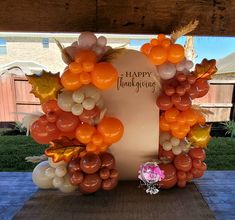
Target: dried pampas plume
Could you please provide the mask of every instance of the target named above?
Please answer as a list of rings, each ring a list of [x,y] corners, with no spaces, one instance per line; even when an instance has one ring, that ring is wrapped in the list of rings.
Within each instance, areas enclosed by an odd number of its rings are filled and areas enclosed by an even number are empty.
[[[44,154],[40,156],[30,156],[25,158],[26,162],[37,163],[47,160],[49,158]]]
[[[126,50],[124,47],[123,45],[123,47],[115,48],[109,50],[104,54],[100,60],[100,62],[109,62],[116,58],[118,55]]]
[[[212,115],[213,115],[215,114],[211,111],[207,109],[201,109],[203,108],[199,105],[192,105],[192,108],[199,111],[203,114],[207,116]]]
[[[176,40],[182,36],[186,35],[196,29],[199,23],[199,21],[197,20],[193,20],[195,21],[191,21],[190,23],[185,26],[183,26],[179,28],[175,31],[174,30],[171,34],[171,39],[174,44]]]
[[[62,44],[55,38],[54,39],[56,44],[60,50],[64,59],[65,59],[66,63],[68,64],[72,62],[73,62],[73,58],[69,55]]]

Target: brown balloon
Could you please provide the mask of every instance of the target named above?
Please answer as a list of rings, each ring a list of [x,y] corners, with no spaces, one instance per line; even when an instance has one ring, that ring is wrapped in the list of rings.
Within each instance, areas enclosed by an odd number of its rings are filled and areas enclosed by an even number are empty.
[[[110,170],[108,168],[104,167],[105,168],[101,168],[99,172],[99,175],[101,179],[105,180],[109,178],[110,176]]]
[[[105,190],[111,190],[117,186],[117,181],[118,183],[117,179],[106,179],[108,180],[103,180],[102,184],[102,188]]]
[[[158,106],[160,110],[164,110],[165,111],[169,109],[173,106],[173,104],[171,100],[171,97],[168,96],[164,94],[160,94],[162,95],[158,96],[157,101],[156,100],[157,106]]]
[[[79,186],[80,191],[85,194],[88,194],[93,193],[97,191],[101,188],[102,181],[101,179],[97,173],[93,174],[87,174],[85,175],[83,180]]]
[[[174,187],[177,182],[176,171],[175,167],[171,164],[159,164],[160,169],[164,171],[165,178],[161,181],[159,182],[159,186],[164,189],[168,189]]]
[[[113,169],[115,166],[115,159],[112,154],[108,153],[109,152],[105,152],[101,154],[100,153],[101,165],[102,169],[103,167],[107,167],[109,169]]]
[[[176,79],[180,82],[182,82],[186,80],[186,75],[183,73],[177,73],[176,75]]]
[[[174,164],[177,170],[180,170],[185,172],[189,171],[192,167],[192,160],[190,156],[188,156],[188,154],[181,153],[181,154],[176,156],[174,160]]]
[[[188,75],[187,78],[188,83],[192,85],[193,84],[196,82],[196,77],[192,75]]]
[[[176,92],[179,96],[183,96],[186,92],[186,90],[184,86],[180,86],[180,85],[176,87]]]
[[[82,182],[84,178],[84,174],[82,172],[78,171],[76,172],[74,172],[70,178],[70,181],[72,185],[78,185]]]
[[[87,153],[86,155],[81,158],[80,162],[80,166],[82,171],[88,174],[92,174],[96,172],[100,169],[101,165],[101,161],[99,156],[94,153]]]
[[[203,79],[199,78],[201,79],[197,79],[195,83],[196,88],[197,86],[198,94],[197,98],[203,97],[204,96],[208,93],[209,89],[209,84],[207,80],[205,79]]]
[[[69,162],[68,167],[68,171],[70,175],[71,175],[76,172],[79,171],[81,171],[80,164],[80,158],[74,158]]]
[[[175,91],[174,87],[166,84],[166,85],[163,86],[165,94],[168,96],[172,96],[175,92]]]
[[[181,96],[181,102],[179,103],[175,103],[175,107],[179,110],[181,111],[185,111],[191,107],[192,103],[191,99],[188,94],[184,94],[186,95]]]
[[[116,169],[112,169],[110,172],[110,178],[117,179],[118,179],[119,175],[118,171]]]
[[[192,85],[188,92],[188,93],[192,100],[193,99],[194,99],[198,97],[198,91],[196,86],[194,85]]]
[[[178,94],[174,94],[171,96],[171,100],[173,104],[176,104],[181,102],[181,96]]]

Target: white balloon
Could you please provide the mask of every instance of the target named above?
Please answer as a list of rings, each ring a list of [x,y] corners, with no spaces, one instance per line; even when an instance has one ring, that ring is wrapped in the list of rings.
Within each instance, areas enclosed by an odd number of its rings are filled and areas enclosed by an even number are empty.
[[[76,104],[74,104],[72,108],[72,113],[77,116],[81,115],[83,111],[83,108],[82,104],[78,103]]]
[[[72,98],[72,92],[66,91],[64,91],[58,95],[58,97],[57,102],[59,107],[64,111],[70,112],[72,108],[72,107],[74,104],[74,102]]]
[[[185,67],[188,71],[189,70],[193,67],[193,62],[191,60],[187,60],[186,62],[185,60]]]
[[[57,176],[53,178],[52,183],[55,188],[58,188],[63,185],[64,181],[64,178],[62,177],[57,177]]]
[[[84,99],[84,97],[85,97],[83,92],[80,90],[76,90],[78,91],[73,92],[72,97],[73,101],[77,103],[82,103]]]
[[[103,47],[99,46],[100,45],[96,45],[92,47],[92,51],[94,51],[97,55],[101,55],[104,51]]]
[[[91,85],[89,85],[84,87],[83,87],[86,98],[93,98],[95,101],[96,102],[98,101],[101,96],[101,95],[97,89],[95,89],[97,88]]]
[[[98,45],[102,47],[106,46],[107,42],[107,38],[103,36],[99,36],[101,37],[98,37],[97,42]]]
[[[180,146],[174,146],[173,148],[172,146],[172,151],[174,155],[178,155],[182,153],[182,150]]]
[[[184,61],[182,61],[176,64],[176,70],[181,72],[182,71],[185,69],[185,65]]]
[[[60,166],[58,166],[55,170],[55,175],[58,177],[62,177],[66,175],[67,171],[66,167],[62,165]]]
[[[171,136],[169,133],[165,132],[161,132],[159,138],[159,143],[162,145],[164,142],[169,140]]]
[[[79,186],[75,186],[70,183],[70,178],[68,174],[64,177],[64,182],[59,188],[59,190],[65,193],[69,193],[75,191],[78,187]]]
[[[47,176],[45,174],[46,169],[50,168],[48,161],[44,161],[40,163],[34,168],[32,175],[32,179],[35,184],[36,185],[40,188],[44,189],[48,189],[53,188],[52,181],[52,179],[51,179]]]
[[[57,163],[53,162],[53,161],[51,157],[48,158],[48,163],[49,163],[51,167],[56,168],[60,166],[67,166],[67,164],[63,161],[55,162]]]
[[[97,39],[95,35],[91,32],[82,32],[79,37],[78,42],[79,42],[79,46],[83,48],[90,48],[97,43]]]
[[[55,169],[51,167],[47,168],[45,171],[45,175],[51,179],[55,177]]]
[[[161,78],[165,80],[170,79],[174,77],[176,73],[176,69],[175,65],[169,62],[167,62],[163,64],[158,66],[157,69],[159,74]]]
[[[162,145],[163,149],[166,151],[168,151],[172,149],[172,145],[171,142],[167,141],[165,141]]]
[[[83,102],[82,104],[84,109],[88,110],[92,110],[95,106],[96,103],[94,99],[90,98],[86,98]]]
[[[96,106],[100,109],[104,108],[104,104],[105,104],[103,99],[101,96],[100,99],[96,102]]]
[[[180,140],[179,139],[175,137],[171,137],[170,141],[173,147],[176,146],[178,146],[180,144]]]

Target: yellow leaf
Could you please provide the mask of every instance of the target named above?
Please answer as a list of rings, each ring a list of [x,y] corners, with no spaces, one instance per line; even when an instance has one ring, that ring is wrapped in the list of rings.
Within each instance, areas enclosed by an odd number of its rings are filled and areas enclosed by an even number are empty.
[[[27,79],[32,86],[31,94],[32,92],[35,96],[35,97],[39,98],[41,103],[47,102],[47,101],[51,100],[55,100],[60,90],[63,88],[60,82],[60,78],[59,73],[55,74],[50,73],[52,72],[47,72],[43,70],[40,75],[35,75],[29,76],[31,75],[26,75]]]

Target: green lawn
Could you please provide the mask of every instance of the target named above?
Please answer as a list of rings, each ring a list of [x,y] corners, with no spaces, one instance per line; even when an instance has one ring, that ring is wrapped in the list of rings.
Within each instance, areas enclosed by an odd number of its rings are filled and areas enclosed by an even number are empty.
[[[43,153],[46,146],[40,145],[34,142],[30,137],[24,136],[0,136],[0,171],[31,171],[35,165],[35,164],[25,162],[24,158],[28,156],[44,154]],[[207,155],[206,162],[208,166],[208,169],[213,170],[235,170],[235,138],[224,138],[218,137],[220,138],[213,138],[208,147],[207,151]]]

